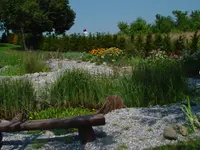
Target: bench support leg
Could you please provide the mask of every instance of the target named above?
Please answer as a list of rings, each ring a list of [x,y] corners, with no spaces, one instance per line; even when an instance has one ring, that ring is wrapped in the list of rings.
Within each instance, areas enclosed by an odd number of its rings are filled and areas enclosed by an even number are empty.
[[[92,126],[87,127],[89,126],[84,126],[78,129],[79,136],[83,144],[86,144],[87,142],[91,142],[95,140],[96,139],[94,131],[92,127]]]
[[[0,133],[0,149],[1,149],[3,145],[2,144],[3,135],[4,134]]]

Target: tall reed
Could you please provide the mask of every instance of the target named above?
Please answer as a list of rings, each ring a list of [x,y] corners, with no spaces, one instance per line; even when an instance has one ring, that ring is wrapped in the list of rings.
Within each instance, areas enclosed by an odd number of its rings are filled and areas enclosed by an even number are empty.
[[[144,61],[140,63],[137,64],[134,68],[131,75],[127,76],[123,76],[120,81],[121,81],[121,96],[122,94],[128,106],[144,106],[162,104],[168,104],[174,102],[176,102],[182,100],[184,93],[186,93],[187,89],[187,85],[185,80],[183,71],[181,63],[176,61],[162,60],[163,61],[158,60],[153,62],[148,61]]]
[[[0,117],[3,118],[7,118],[5,119],[11,118],[20,112],[26,112],[31,111],[36,108],[35,105],[36,104],[35,99],[35,94],[34,89],[30,81],[26,79],[17,79],[5,78],[0,80],[0,105],[1,103],[0,110]]]

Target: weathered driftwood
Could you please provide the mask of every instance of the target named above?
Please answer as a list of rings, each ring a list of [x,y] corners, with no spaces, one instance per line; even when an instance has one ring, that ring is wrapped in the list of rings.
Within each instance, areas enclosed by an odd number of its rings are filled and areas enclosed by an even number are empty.
[[[0,133],[3,132],[14,132],[18,131],[35,130],[42,130],[55,129],[62,128],[66,129],[71,128],[78,128],[79,135],[83,143],[86,143],[95,140],[94,130],[93,130],[92,126],[106,125],[105,124],[105,118],[103,114],[97,114],[95,115],[82,116],[71,118],[53,119],[33,120],[28,121],[24,122],[17,121],[13,122],[10,122],[0,123]]]
[[[105,103],[103,105],[95,114],[104,114],[104,115],[116,109],[126,108],[126,106],[124,105],[122,97],[119,95],[111,95],[107,97],[106,98]]]

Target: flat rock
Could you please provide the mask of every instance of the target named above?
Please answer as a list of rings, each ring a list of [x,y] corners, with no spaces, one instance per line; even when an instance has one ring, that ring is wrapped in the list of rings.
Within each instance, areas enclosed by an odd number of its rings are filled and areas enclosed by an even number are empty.
[[[164,128],[164,132],[163,135],[166,139],[171,140],[177,140],[178,138],[176,131],[172,128],[174,127],[168,126]]]

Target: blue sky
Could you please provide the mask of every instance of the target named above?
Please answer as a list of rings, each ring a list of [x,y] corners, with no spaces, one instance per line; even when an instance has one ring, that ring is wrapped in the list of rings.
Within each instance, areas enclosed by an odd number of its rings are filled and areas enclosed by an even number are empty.
[[[75,24],[72,27],[67,33],[81,33],[85,27],[89,32],[93,33],[98,32],[106,32],[115,33],[119,31],[117,26],[118,22],[122,21],[130,23],[130,22],[135,21],[137,17],[141,17],[145,19],[149,23],[153,22],[156,14],[160,14],[165,16],[172,15],[172,11],[177,9],[180,10],[185,11],[200,10],[200,0],[69,0],[71,8],[76,12]]]
[[[172,15],[172,11],[177,9],[180,10],[185,11],[200,10],[200,0],[69,0],[71,8],[76,12],[76,16],[75,23],[72,28],[67,33],[81,32],[85,28],[90,32],[94,33],[97,32],[105,32],[116,33],[118,30],[117,24],[121,21],[124,21],[129,23],[133,21],[138,17],[142,17],[149,23],[153,22],[156,14],[160,14],[165,16]]]

